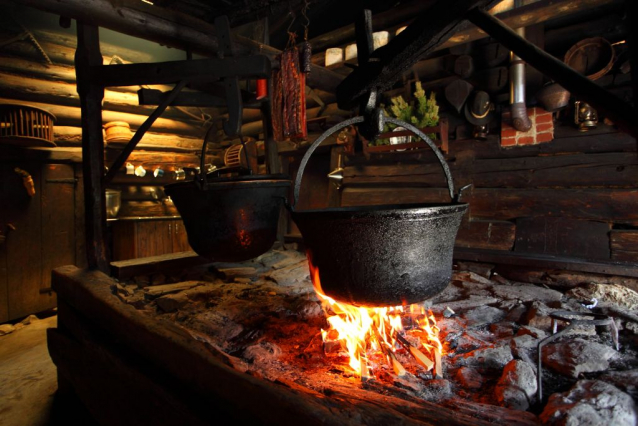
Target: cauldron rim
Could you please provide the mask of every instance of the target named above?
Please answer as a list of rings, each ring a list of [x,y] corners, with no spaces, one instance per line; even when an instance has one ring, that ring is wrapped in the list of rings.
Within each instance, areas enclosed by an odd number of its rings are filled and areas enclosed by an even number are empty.
[[[421,215],[430,213],[451,214],[466,210],[469,204],[457,202],[455,203],[421,203],[382,205],[356,206],[302,210],[293,210],[292,215],[302,215],[306,214],[311,215],[323,214],[333,216],[337,216],[345,214],[350,216],[360,214],[366,216],[372,215],[376,216],[395,215],[399,214],[404,215]]]

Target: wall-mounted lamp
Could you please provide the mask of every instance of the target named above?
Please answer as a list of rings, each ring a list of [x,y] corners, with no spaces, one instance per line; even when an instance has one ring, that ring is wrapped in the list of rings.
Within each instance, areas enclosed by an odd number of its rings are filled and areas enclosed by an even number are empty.
[[[160,178],[164,176],[164,170],[159,167],[158,167],[154,170],[153,174],[155,178],[161,177]]]
[[[129,175],[134,175],[135,173],[135,169],[134,165],[130,163],[126,163],[126,174]]]

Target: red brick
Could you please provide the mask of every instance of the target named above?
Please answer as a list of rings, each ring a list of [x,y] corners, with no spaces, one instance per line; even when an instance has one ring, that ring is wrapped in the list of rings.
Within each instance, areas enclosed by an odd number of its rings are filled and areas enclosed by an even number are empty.
[[[538,133],[536,137],[537,143],[551,142],[554,138],[554,137],[553,133],[540,133],[539,135]]]
[[[514,129],[513,128],[507,129],[502,128],[501,133],[501,137],[503,138],[516,137],[517,133],[518,132]]]
[[[531,145],[535,143],[535,138],[530,136],[525,136],[527,137],[522,137],[518,138],[517,143],[519,145]]]
[[[510,123],[506,122],[502,122],[501,125],[501,130],[510,130],[514,129],[511,125]]]
[[[546,123],[538,124],[537,122],[536,127],[536,132],[538,133],[549,132],[553,131],[554,125],[553,127],[553,123]]]
[[[516,145],[516,138],[514,137],[508,137],[504,138],[501,138],[501,146],[505,147],[514,146]]]
[[[540,115],[538,115],[536,116],[536,120],[535,120],[537,124],[544,123],[552,123],[553,119],[553,117],[551,113],[544,113]]]

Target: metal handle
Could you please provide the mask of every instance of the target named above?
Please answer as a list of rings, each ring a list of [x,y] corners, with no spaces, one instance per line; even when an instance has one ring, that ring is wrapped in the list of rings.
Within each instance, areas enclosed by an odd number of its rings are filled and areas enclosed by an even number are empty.
[[[309,147],[301,161],[295,181],[293,194],[294,198],[292,208],[294,209],[298,201],[303,174],[310,157],[322,142],[334,133],[348,126],[355,124],[364,122],[364,117],[354,117],[336,125],[326,131]],[[450,197],[455,201],[453,181],[450,170],[443,156],[432,140],[426,135],[413,125],[391,117],[387,117],[381,113],[381,127],[387,123],[391,123],[404,128],[408,130],[425,141],[428,146],[433,150],[443,169],[447,181]]]

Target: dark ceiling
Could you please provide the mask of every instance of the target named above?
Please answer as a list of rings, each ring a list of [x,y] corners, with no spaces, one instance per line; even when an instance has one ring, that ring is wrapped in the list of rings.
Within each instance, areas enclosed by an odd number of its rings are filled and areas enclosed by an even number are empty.
[[[289,28],[302,39],[304,32],[304,24],[308,23],[308,34],[310,39],[320,35],[353,23],[356,17],[363,8],[371,9],[373,14],[383,12],[398,6],[410,3],[425,3],[421,0],[268,0],[153,0],[154,4],[194,16],[212,23],[217,16],[228,15],[232,27],[237,27],[266,18],[268,18],[270,33],[270,44],[274,47],[283,48],[288,40],[287,32]],[[301,13],[305,7],[308,22]]]

